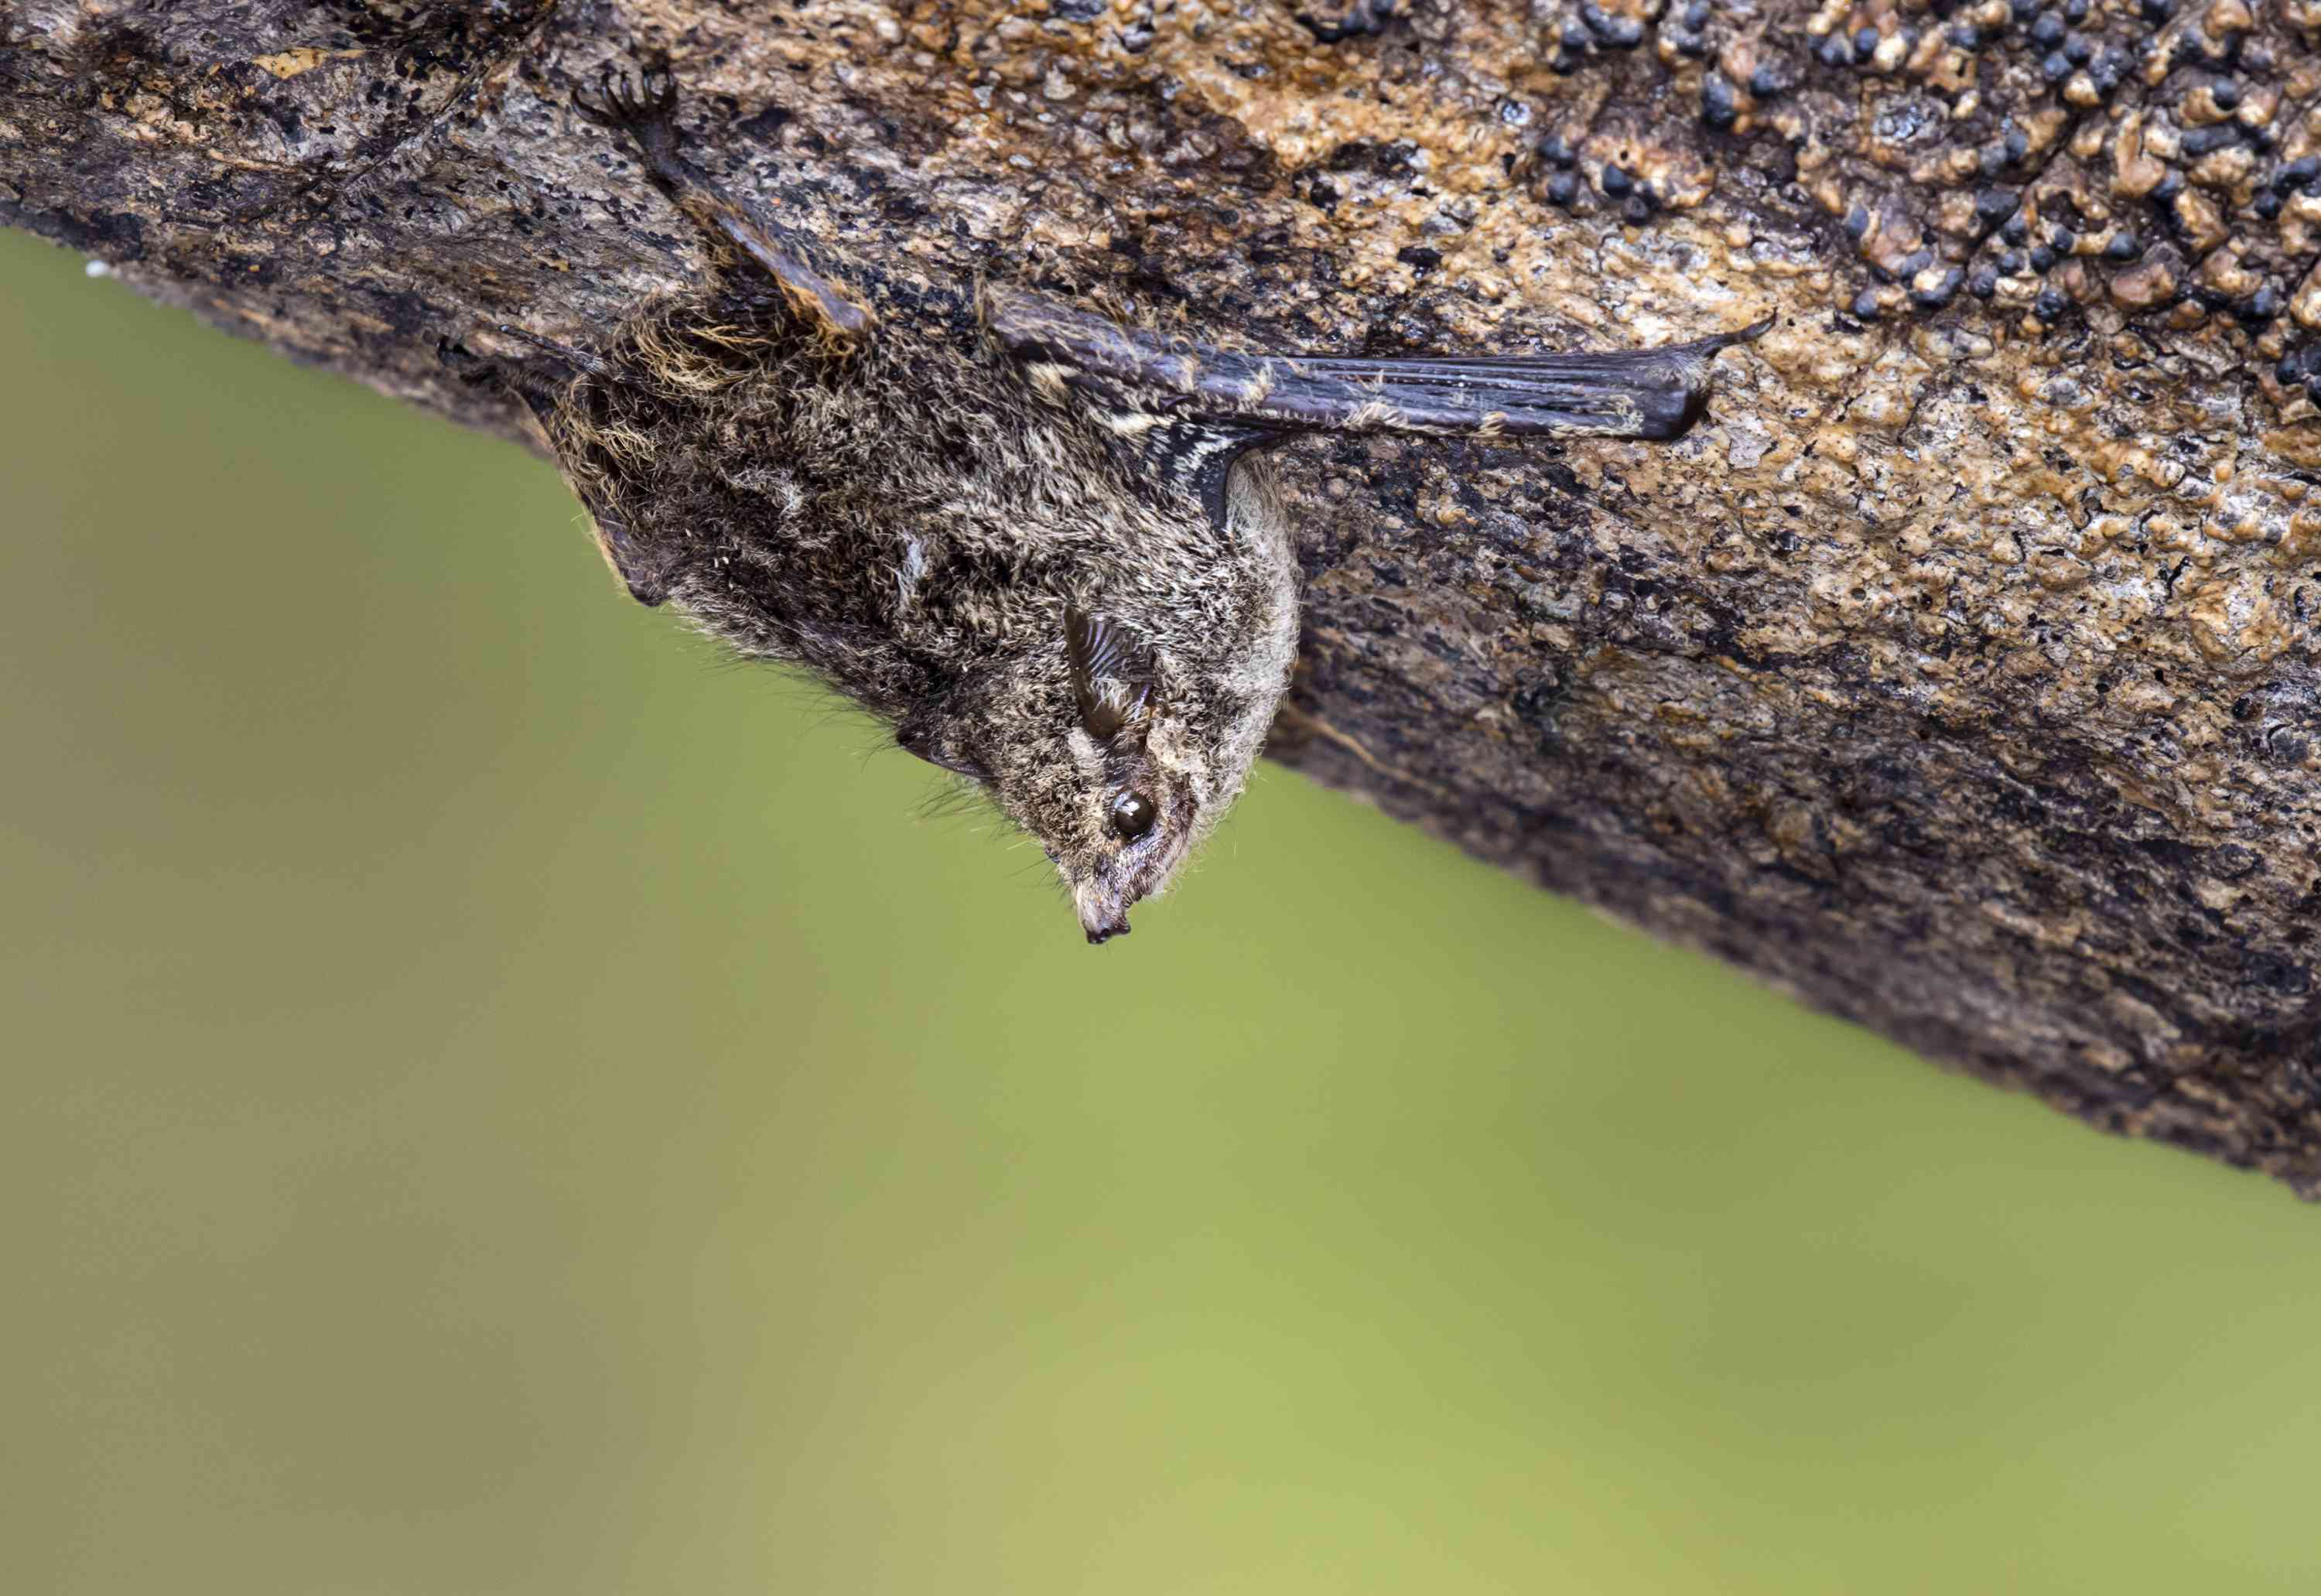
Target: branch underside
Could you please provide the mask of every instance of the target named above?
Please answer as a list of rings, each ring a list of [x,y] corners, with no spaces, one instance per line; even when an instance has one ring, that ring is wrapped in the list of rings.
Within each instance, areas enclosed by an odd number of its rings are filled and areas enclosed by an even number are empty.
[[[1304,658],[1271,752],[1484,857],[1751,969],[1812,1002],[2113,1129],[2187,1145],[2321,1195],[2321,444],[2305,381],[2321,368],[2321,59],[2303,0],[2152,21],[2139,7],[2095,11],[2071,60],[2014,32],[1925,36],[1880,67],[1881,13],[1825,22],[1788,0],[1744,18],[1666,7],[1641,48],[1551,5],[1405,6],[1373,32],[1321,41],[1287,4],[1200,7],[1199,25],[1131,0],[1030,17],[999,0],[374,5],[187,0],[152,6],[0,5],[0,217],[114,262],[138,286],[283,350],[516,438],[521,409],[446,354],[524,355],[497,324],[570,347],[702,270],[690,232],[568,98],[608,58],[665,46],[689,87],[692,158],[889,293],[943,275],[1137,306],[1191,338],[1378,357],[1670,344],[1778,314],[1769,336],[1721,360],[1706,419],[1679,442],[1325,438],[1279,456],[1308,584]]]

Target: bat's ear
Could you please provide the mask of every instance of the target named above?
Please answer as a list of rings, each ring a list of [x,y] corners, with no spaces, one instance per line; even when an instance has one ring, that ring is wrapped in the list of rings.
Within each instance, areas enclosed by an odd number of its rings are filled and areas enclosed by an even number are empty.
[[[1065,610],[1065,645],[1075,698],[1083,726],[1097,743],[1118,747],[1142,747],[1149,730],[1153,706],[1156,670],[1151,650],[1141,636],[1123,624],[1070,604]]]
[[[1623,351],[1476,358],[1420,356],[1389,359],[1244,353],[1170,339],[1019,289],[994,286],[985,293],[984,315],[1000,346],[1024,362],[1035,386],[1053,398],[1077,391],[1100,410],[1142,422],[1263,433],[1306,430],[1519,436],[1597,435],[1662,440],[1678,437],[1698,419],[1707,396],[1714,357],[1725,348],[1761,336],[1772,321],[1685,344]]]

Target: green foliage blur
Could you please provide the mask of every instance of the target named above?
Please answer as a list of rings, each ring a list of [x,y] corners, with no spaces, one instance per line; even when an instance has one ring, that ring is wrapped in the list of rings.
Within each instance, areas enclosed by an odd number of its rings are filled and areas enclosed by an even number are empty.
[[[1097,1593],[2309,1591],[2321,1573],[2321,1216],[2262,1179],[2089,1132],[1610,925],[1278,770],[1266,771],[1192,877],[1117,945],[1087,948],[1037,853],[979,813],[929,813],[942,781],[809,689],[718,658],[616,593],[553,472],[513,449],[198,327],[29,238],[0,235],[6,582],[0,593],[0,1014],[5,1017],[0,1527],[11,1590],[52,1593]]]

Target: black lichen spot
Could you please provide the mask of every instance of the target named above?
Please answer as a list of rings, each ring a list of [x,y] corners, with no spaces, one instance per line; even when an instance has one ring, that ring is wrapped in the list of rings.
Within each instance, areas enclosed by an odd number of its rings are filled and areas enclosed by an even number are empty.
[[[1431,271],[1441,264],[1442,257],[1440,251],[1427,247],[1412,245],[1397,250],[1397,259],[1403,263],[1411,266],[1421,274]]]
[[[2133,261],[2143,253],[2143,245],[2137,235],[2131,231],[2124,231],[2113,236],[2106,245],[2104,252],[2107,259],[2118,262]]]
[[[1334,19],[1321,19],[1301,13],[1296,19],[1312,33],[1318,43],[1333,44],[1349,39],[1380,33],[1393,17],[1398,0],[1350,0],[1341,15]],[[1108,0],[1096,5],[1097,14],[1109,8]]]
[[[2016,214],[2020,206],[2021,196],[2016,191],[1994,188],[1984,191],[1978,196],[1975,202],[1977,218],[1986,231],[1998,227]]]
[[[1353,140],[1334,148],[1325,160],[1328,170],[1338,172],[1365,170],[1383,179],[1417,175],[1417,145],[1408,141],[1397,141],[1384,145],[1370,140]]]
[[[1552,132],[1542,138],[1537,147],[1538,152],[1542,158],[1556,167],[1569,169],[1575,164],[1577,157],[1572,146],[1560,134]]]
[[[1732,129],[1737,119],[1737,95],[1734,85],[1720,74],[1711,72],[1705,77],[1701,89],[1702,118],[1709,125],[1721,131]]]
[[[1857,64],[1867,64],[1874,55],[1880,43],[1880,34],[1875,27],[1864,25],[1854,32],[1852,41],[1853,60]]]
[[[2066,28],[2062,19],[2052,12],[2040,14],[2030,29],[2029,35],[2032,41],[2043,50],[2052,50],[2062,43],[2066,34]]]
[[[1856,321],[1873,322],[1879,320],[1881,313],[1879,297],[1874,290],[1866,288],[1858,293],[1849,307],[1849,313]]]
[[[1616,198],[1626,196],[1635,186],[1632,176],[1617,164],[1606,164],[1599,177],[1599,187],[1606,196]]]
[[[1953,266],[1945,270],[1934,284],[1912,289],[1912,296],[1915,303],[1924,309],[1937,309],[1947,304],[1955,294],[1964,278],[1963,269]]]
[[[1579,8],[1579,18],[1588,30],[1602,41],[1606,49],[1625,50],[1635,48],[1643,41],[1643,26],[1637,19],[1609,14],[1591,0],[1586,0]]]
[[[2040,320],[2052,325],[2062,321],[2070,306],[2070,302],[2064,295],[2052,287],[2042,291],[2034,304],[2034,313]]]
[[[1977,269],[1969,283],[1970,291],[1979,299],[1989,300],[1995,296],[1998,286],[1998,273],[1991,266],[1985,264]]]
[[[1577,175],[1570,170],[1558,170],[1550,177],[1544,187],[1544,195],[1549,203],[1563,209],[1570,209],[1578,198],[1579,186]]]

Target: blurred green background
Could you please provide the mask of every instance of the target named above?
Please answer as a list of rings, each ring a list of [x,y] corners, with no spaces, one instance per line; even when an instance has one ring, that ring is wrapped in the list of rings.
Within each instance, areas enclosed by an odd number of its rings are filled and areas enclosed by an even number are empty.
[[[200,328],[22,235],[0,235],[0,399],[7,562],[0,637],[0,998],[7,1039],[0,1527],[12,1590],[48,1592],[1103,1592],[2309,1591],[2321,1569],[2321,1215],[2262,1179],[2086,1131],[1600,921],[1279,771],[1266,771],[1189,881],[1114,948],[1086,948],[1039,855],[978,816],[928,816],[939,780],[803,686],[735,668],[615,593],[553,472],[514,450]]]

